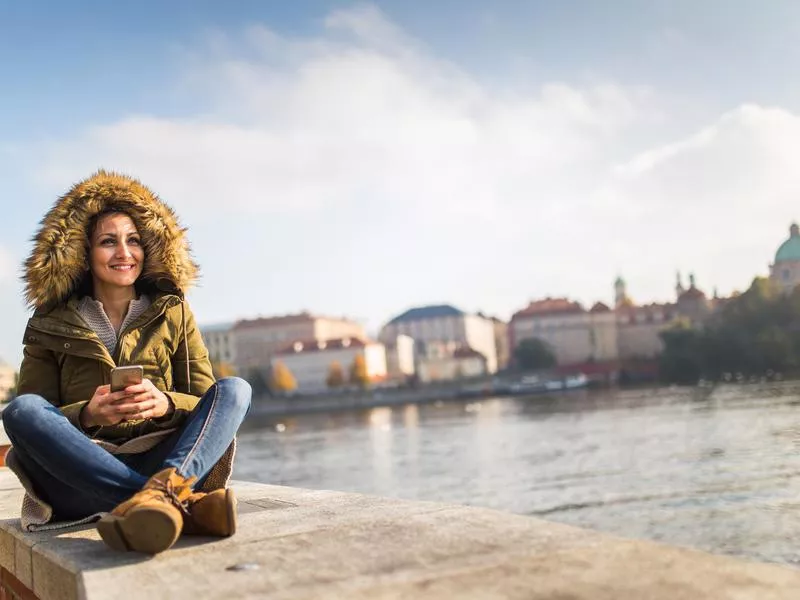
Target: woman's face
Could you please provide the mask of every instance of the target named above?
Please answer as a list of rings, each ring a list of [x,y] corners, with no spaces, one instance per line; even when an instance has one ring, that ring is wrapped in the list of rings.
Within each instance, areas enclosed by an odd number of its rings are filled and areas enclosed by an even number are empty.
[[[95,288],[102,287],[108,288],[131,287],[141,274],[145,258],[140,236],[131,218],[127,215],[120,213],[114,213],[102,217],[98,222],[92,235],[89,262]]]

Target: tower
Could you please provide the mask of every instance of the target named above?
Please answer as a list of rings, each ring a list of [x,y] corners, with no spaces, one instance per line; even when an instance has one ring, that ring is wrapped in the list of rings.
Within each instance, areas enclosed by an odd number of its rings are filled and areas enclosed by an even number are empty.
[[[627,300],[626,285],[625,281],[619,276],[614,283],[615,301],[615,307],[618,308],[624,304]]]
[[[676,285],[675,290],[676,294],[676,298],[678,298],[683,294],[685,290],[682,284],[681,274],[679,270],[676,273]]]

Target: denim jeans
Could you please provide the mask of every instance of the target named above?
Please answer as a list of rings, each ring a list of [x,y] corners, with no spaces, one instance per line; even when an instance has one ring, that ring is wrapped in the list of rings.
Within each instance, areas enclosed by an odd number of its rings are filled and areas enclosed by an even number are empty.
[[[182,426],[149,451],[143,453],[113,455],[93,442],[67,420],[59,410],[40,396],[33,394],[22,395],[13,400],[2,413],[3,424],[19,461],[32,481],[36,492],[54,508],[55,519],[79,519],[95,513],[109,511],[141,489],[150,476],[166,467],[174,467],[184,477],[198,477],[198,485],[227,450],[250,407],[251,387],[241,378],[229,377],[217,381],[204,395]]]

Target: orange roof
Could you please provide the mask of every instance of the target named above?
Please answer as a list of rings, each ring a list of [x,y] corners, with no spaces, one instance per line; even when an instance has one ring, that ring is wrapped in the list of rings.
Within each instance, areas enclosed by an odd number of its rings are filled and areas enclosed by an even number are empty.
[[[544,316],[556,314],[578,313],[585,312],[584,308],[577,302],[571,301],[566,298],[547,298],[536,301],[531,301],[527,307],[517,312],[512,316],[512,320],[528,317],[539,316]]]
[[[601,313],[610,312],[611,309],[605,304],[601,302],[596,302],[592,307],[589,312],[592,313]]]

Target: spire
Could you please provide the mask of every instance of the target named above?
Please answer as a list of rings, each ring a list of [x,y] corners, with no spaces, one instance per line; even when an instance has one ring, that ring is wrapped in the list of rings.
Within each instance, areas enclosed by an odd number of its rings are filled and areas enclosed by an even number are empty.
[[[696,288],[696,284],[695,277],[693,273],[690,273],[689,276],[690,289],[694,289]]]
[[[677,298],[678,297],[685,291],[683,286],[682,284],[682,280],[680,271],[676,271],[676,285],[675,289]]]

